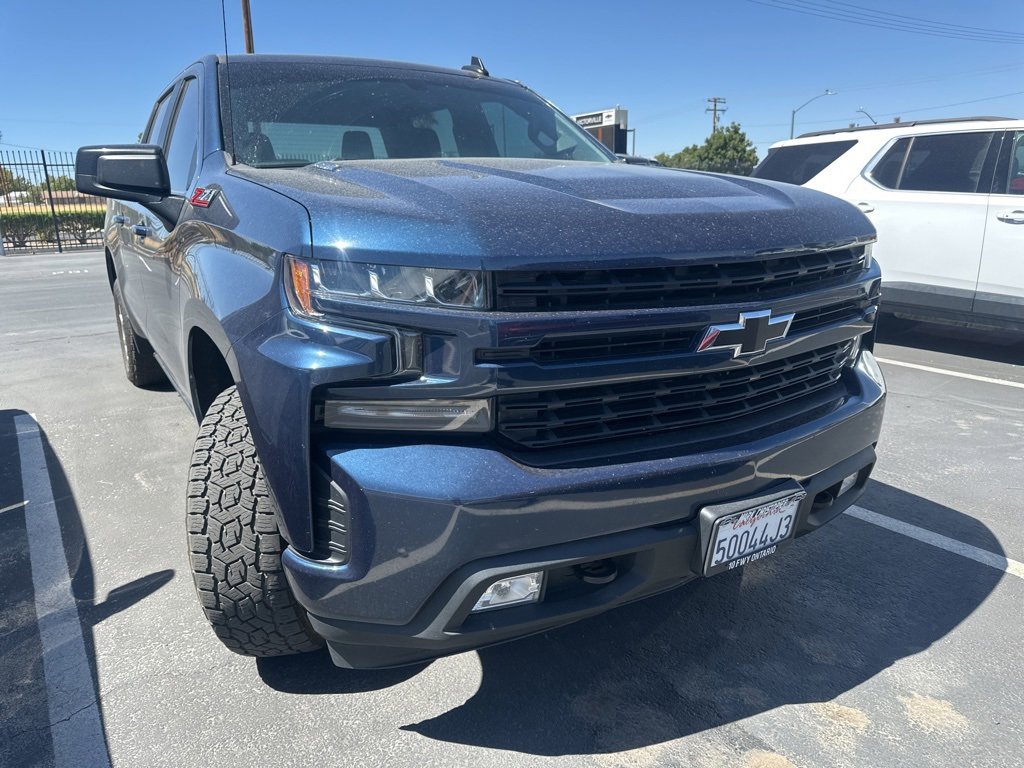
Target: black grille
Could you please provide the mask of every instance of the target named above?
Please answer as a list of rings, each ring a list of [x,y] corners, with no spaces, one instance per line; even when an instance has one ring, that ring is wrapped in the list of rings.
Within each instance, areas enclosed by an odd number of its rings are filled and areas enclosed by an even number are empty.
[[[533,449],[550,448],[693,428],[704,428],[711,424],[744,418],[770,407],[797,412],[801,401],[837,383],[849,358],[852,342],[848,341],[779,360],[726,370],[699,373],[660,379],[500,396],[498,400],[498,430],[503,437],[523,447]]]
[[[689,351],[698,332],[692,328],[676,328],[612,334],[600,334],[546,339],[528,351],[529,357],[539,363],[562,363],[587,360],[624,358],[647,355],[667,354]]]
[[[585,361],[625,359],[637,357],[684,353],[694,350],[697,336],[704,333],[707,327],[706,323],[699,326],[659,328],[594,334],[581,334],[549,337],[530,348],[499,348],[478,350],[477,361],[488,362],[530,360],[540,364],[562,364]],[[797,312],[789,332],[790,335],[818,330],[829,325],[860,319],[871,304],[867,299],[855,299]]]
[[[780,295],[797,288],[812,288],[823,282],[859,271],[864,268],[864,246],[836,250],[732,261],[651,268],[566,271],[512,271],[495,273],[497,309],[514,311],[564,311],[643,308],[705,305],[735,299],[746,301]]]

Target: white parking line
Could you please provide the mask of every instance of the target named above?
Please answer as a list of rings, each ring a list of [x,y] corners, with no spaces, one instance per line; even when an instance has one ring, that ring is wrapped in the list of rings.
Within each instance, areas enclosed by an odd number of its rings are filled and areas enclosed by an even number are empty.
[[[882,515],[855,505],[846,510],[845,514],[972,560],[999,570],[1024,580],[1024,563],[1017,561],[936,533],[929,530]]]
[[[939,368],[918,364],[894,360],[879,357],[875,359],[881,363],[960,378],[1015,388],[1024,389],[1024,382],[1019,382],[971,374]]]
[[[27,501],[22,501],[15,504],[10,505],[0,510],[0,514],[1,514],[18,509],[27,505],[29,501],[25,500]]]
[[[72,592],[63,543],[40,433],[33,417],[18,414],[15,423],[20,457],[23,493],[30,500],[25,507],[26,528],[36,611],[42,649],[43,671],[46,685],[55,768],[93,766],[104,768],[110,765],[94,684],[82,634],[78,611]]]

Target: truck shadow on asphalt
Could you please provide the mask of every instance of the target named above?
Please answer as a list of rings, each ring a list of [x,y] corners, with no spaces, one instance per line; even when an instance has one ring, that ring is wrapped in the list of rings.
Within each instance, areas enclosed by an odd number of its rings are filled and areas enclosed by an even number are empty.
[[[928,649],[973,613],[1003,578],[999,571],[844,515],[817,533],[799,540],[782,555],[747,567],[738,597],[727,573],[556,631],[479,651],[483,680],[467,702],[437,717],[401,728],[441,741],[548,756],[614,752],[647,747],[740,720],[787,704],[829,701],[874,677],[901,659]],[[288,659],[282,667],[261,663],[260,672],[267,684],[297,693],[352,693],[391,686],[416,674],[418,668],[380,672],[355,672],[333,669],[325,656]],[[986,527],[963,514],[876,482],[874,495],[959,529],[971,529],[974,544],[1002,555],[998,541]]]
[[[29,498],[29,506],[18,506],[0,514],[0,581],[3,585],[4,602],[0,633],[0,698],[5,703],[5,712],[0,718],[0,729],[5,735],[0,741],[0,765],[26,765],[45,764],[44,755],[51,747],[46,732],[49,722],[46,682],[43,668],[41,639],[38,631],[31,565],[25,521],[25,514],[54,514],[48,507],[33,507]],[[80,624],[94,689],[99,691],[93,627],[110,616],[131,607],[155,592],[174,577],[173,569],[156,571],[111,590],[104,599],[97,599],[92,561],[79,510],[61,462],[40,425],[40,434],[61,533],[72,593],[77,605]],[[0,410],[0,510],[25,502],[15,418],[25,412],[18,410]],[[102,722],[102,705],[97,692],[96,697]]]
[[[1021,335],[1008,332],[990,331],[908,321],[882,314],[879,323],[877,337],[879,343],[953,355],[964,358],[1019,365],[1024,365],[1024,339]]]

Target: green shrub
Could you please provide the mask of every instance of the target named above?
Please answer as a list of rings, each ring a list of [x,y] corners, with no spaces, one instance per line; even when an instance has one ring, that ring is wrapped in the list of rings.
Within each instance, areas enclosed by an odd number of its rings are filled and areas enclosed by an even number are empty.
[[[81,245],[87,244],[89,237],[89,232],[93,230],[102,229],[104,222],[104,211],[81,211],[80,212],[58,213],[58,220],[62,238],[67,234]]]
[[[31,210],[0,209],[0,227],[4,240],[14,248],[25,248],[30,241],[39,241],[53,244],[56,240],[52,214],[47,210],[29,209]],[[89,242],[89,232],[103,228],[105,211],[99,208],[87,210],[68,212],[56,212],[57,219],[62,241],[84,245]]]
[[[32,211],[2,211],[0,215],[0,228],[6,241],[16,248],[25,246],[28,240],[41,239],[45,231],[49,231],[52,237],[53,230],[52,217],[47,213]]]

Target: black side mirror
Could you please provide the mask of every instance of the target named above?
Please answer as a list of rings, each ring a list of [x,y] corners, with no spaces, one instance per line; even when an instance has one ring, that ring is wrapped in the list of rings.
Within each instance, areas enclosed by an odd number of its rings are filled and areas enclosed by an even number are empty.
[[[152,205],[170,196],[170,184],[168,170],[162,147],[156,145],[127,145],[89,146],[78,149],[76,159],[76,188],[83,193],[103,197]]]

